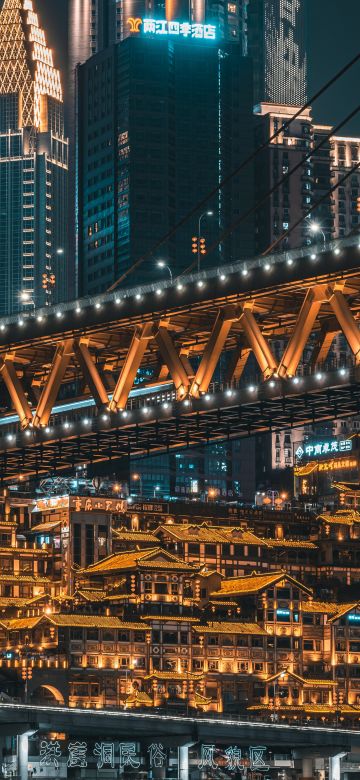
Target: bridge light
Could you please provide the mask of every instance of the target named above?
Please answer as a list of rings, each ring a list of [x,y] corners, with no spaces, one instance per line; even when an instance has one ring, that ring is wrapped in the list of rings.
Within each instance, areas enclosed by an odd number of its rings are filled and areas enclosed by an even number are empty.
[[[319,381],[321,381],[323,377],[323,376],[319,371],[315,376],[315,378]]]
[[[287,261],[287,265],[291,266],[293,263],[293,262],[292,258],[288,258]]]
[[[220,280],[222,281],[226,281],[226,277],[227,278],[225,274],[221,274],[220,276]]]
[[[166,402],[165,401],[162,405],[162,407],[165,411],[166,410],[169,408],[169,404]]]
[[[65,429],[69,429],[70,428],[70,424],[67,420],[66,422],[64,422],[63,426]]]
[[[268,271],[272,268],[271,267],[269,263],[266,263],[264,267],[265,270]]]
[[[178,291],[182,291],[184,288],[184,286],[180,283],[178,284],[177,285],[177,289]]]
[[[122,412],[122,416],[124,419],[127,418],[128,414],[129,413],[125,410],[123,411]]]
[[[25,436],[29,437],[31,435],[31,431],[30,430],[26,430],[25,432]]]
[[[84,418],[82,421],[84,425],[88,425],[90,422],[90,420],[88,418]]]
[[[211,399],[211,396],[207,393],[206,395],[205,393],[205,399],[208,403]]]
[[[184,402],[184,406],[186,407],[190,406],[190,401],[189,399],[185,399]]]
[[[256,388],[255,387],[254,385],[250,385],[248,388],[248,391],[252,393],[254,392]]]
[[[45,430],[45,433],[49,434],[51,431],[49,427],[47,427],[43,430]]]
[[[347,372],[345,368],[341,368],[339,372],[341,376],[345,376]]]
[[[115,298],[115,303],[118,305],[122,303],[120,302],[122,302],[120,298],[116,297],[118,298]]]
[[[42,315],[38,315],[37,317],[37,321],[40,322],[42,322],[44,318],[43,317]]]
[[[3,322],[0,326],[0,330],[3,331],[5,330],[5,326]]]
[[[298,384],[299,382],[299,378],[296,376],[292,378],[294,379],[292,380],[294,384]]]
[[[76,313],[81,313],[81,308],[78,304],[76,307]]]
[[[13,441],[14,437],[12,434],[8,434],[7,436],[7,440],[10,442]]]
[[[137,295],[136,293],[136,297],[135,295],[136,300],[140,301],[142,298],[141,294],[139,292]]]
[[[100,302],[96,302],[95,307],[96,309],[100,309],[101,308],[101,304]]]
[[[230,389],[227,389],[226,392],[226,396],[228,397],[232,397],[233,393],[234,392]]]
[[[312,253],[311,256],[311,260],[315,260],[317,259],[317,255],[314,253]]]
[[[156,295],[161,296],[163,291],[159,288],[157,289],[156,290]]]
[[[62,318],[63,315],[61,311],[57,311],[56,314],[56,316],[58,319]]]
[[[102,415],[102,420],[104,421],[108,421],[109,419],[109,415],[105,414]]]
[[[149,412],[149,408],[147,407],[143,407],[142,411],[143,411],[144,414],[148,414]]]
[[[24,324],[24,320],[23,319],[19,319],[19,322],[18,323],[21,328]]]
[[[243,276],[247,276],[248,275],[248,271],[247,268],[244,267],[242,270],[242,274]]]
[[[335,247],[334,254],[338,256],[340,253],[340,249],[337,247],[336,249]]]
[[[200,288],[204,287],[204,282],[201,280],[200,279],[197,283],[197,286]]]

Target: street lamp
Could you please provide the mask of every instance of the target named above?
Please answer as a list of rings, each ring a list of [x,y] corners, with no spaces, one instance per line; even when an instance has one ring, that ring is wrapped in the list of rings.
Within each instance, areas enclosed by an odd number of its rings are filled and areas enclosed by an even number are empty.
[[[157,267],[163,269],[165,269],[164,268],[168,270],[170,276],[171,284],[173,281],[173,275],[170,266],[165,263],[165,261],[161,260],[160,259],[157,263]]]
[[[324,244],[324,249],[326,245],[326,237],[324,232],[318,222],[314,221],[309,223],[309,229],[312,234],[315,235],[319,233],[322,235],[323,240]]]
[[[198,274],[200,271],[200,263],[201,257],[200,258],[201,253],[200,250],[201,228],[201,223],[203,218],[207,216],[210,217],[214,215],[214,211],[209,210],[204,212],[200,215],[198,222],[198,232],[197,253],[197,268]]]
[[[154,487],[154,498],[156,498],[156,494],[159,490],[160,492],[160,487],[161,486],[157,485],[155,486]]]
[[[131,477],[134,482],[138,481],[139,483],[139,495],[142,495],[143,493],[142,480],[142,476],[138,473],[134,473]]]
[[[19,293],[19,297],[22,304],[32,306],[35,310],[35,303],[31,292],[27,290],[23,290]]]

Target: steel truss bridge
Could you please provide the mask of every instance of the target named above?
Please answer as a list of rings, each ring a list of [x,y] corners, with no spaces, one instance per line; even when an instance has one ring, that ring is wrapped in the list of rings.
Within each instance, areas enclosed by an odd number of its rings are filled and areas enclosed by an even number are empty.
[[[358,236],[322,247],[311,247],[299,251],[250,260],[165,283],[123,290],[0,321],[0,402],[3,408],[0,423],[0,471],[3,481],[74,468],[78,464],[159,453],[334,418],[360,414],[360,331],[360,248]],[[348,343],[350,360],[335,370],[323,371],[333,342],[336,336],[342,333]],[[251,354],[257,367],[257,379],[250,383],[246,366]],[[222,382],[216,381],[218,362],[226,352],[226,372]],[[139,369],[151,378],[145,386],[135,385]],[[305,347],[310,358],[305,365],[303,359]]]

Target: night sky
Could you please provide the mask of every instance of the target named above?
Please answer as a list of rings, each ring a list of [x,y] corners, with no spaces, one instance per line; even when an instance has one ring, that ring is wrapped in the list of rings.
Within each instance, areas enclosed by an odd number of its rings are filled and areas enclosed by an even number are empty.
[[[360,5],[358,0],[318,0],[307,0],[309,7],[308,42],[309,60],[309,95],[314,94],[339,69],[359,51]],[[313,114],[316,121],[326,124],[336,124],[349,113],[359,102],[360,64],[358,64],[314,105]],[[47,30],[49,43],[60,54],[60,59],[56,58],[56,62],[62,69],[66,67],[66,14],[67,0],[36,0],[36,5],[42,22]],[[360,135],[360,112],[347,129],[348,132]]]

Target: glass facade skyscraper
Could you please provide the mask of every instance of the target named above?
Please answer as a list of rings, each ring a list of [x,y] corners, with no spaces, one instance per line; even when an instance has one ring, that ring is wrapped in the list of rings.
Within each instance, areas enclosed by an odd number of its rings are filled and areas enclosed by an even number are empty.
[[[249,0],[247,14],[248,53],[253,58],[254,70],[255,103],[263,102],[287,105],[301,106],[306,102],[307,94],[306,12],[308,0]]]
[[[41,29],[31,0],[4,0],[0,16],[0,270],[1,277],[0,296],[0,315],[5,315],[44,304],[63,300],[66,296],[66,270],[67,262],[65,238],[67,191],[67,161],[68,145],[64,136],[62,91],[59,72],[53,65],[52,53],[46,46],[45,32]]]
[[[149,254],[158,240],[168,232],[252,150],[252,82],[250,61],[242,58],[239,46],[222,46],[207,40],[168,41],[156,36],[147,38],[140,33],[96,55],[79,68],[79,110],[78,114],[79,154],[78,180],[79,196],[79,278],[81,295],[94,294],[106,289],[140,257]],[[214,213],[202,224],[209,245],[247,207],[253,196],[252,171],[248,168],[208,202],[207,209]],[[197,234],[199,214],[195,213],[161,248],[155,256],[149,255],[136,274],[129,276],[129,283],[146,280],[151,281],[160,274],[155,261],[164,256],[175,275],[193,263],[192,236]],[[250,218],[205,260],[212,264],[252,254],[253,248],[253,224]]]

